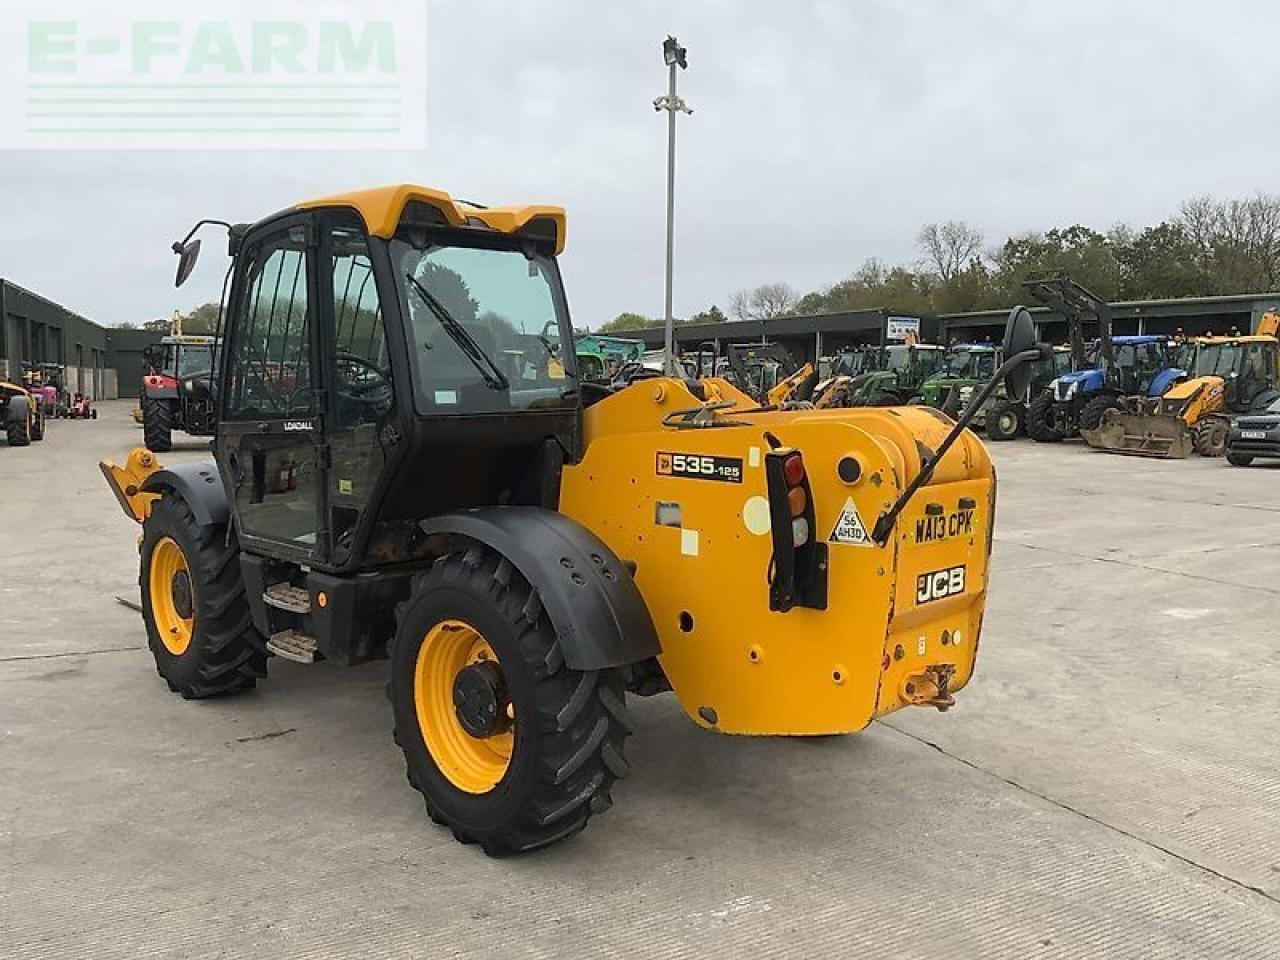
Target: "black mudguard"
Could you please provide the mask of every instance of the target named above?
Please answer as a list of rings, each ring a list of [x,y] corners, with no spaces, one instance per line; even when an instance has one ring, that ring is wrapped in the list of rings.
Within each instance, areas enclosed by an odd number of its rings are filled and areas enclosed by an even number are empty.
[[[558,635],[567,666],[580,671],[607,669],[647,660],[661,653],[658,637],[647,606],[627,567],[595,534],[563,514],[539,507],[488,507],[425,519],[420,525],[428,535],[459,536],[484,544],[506,557],[535,589]]]
[[[143,491],[153,493],[174,492],[183,498],[191,508],[197,522],[203,525],[223,524],[228,521],[230,514],[230,501],[214,461],[181,464],[156,471],[148,476],[141,487]]]

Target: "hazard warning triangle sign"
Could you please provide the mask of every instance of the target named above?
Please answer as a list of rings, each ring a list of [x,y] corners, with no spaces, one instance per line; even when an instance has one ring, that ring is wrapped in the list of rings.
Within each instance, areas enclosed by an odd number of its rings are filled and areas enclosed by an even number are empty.
[[[870,536],[858,512],[852,496],[848,497],[828,539],[829,542],[869,547],[874,546]]]

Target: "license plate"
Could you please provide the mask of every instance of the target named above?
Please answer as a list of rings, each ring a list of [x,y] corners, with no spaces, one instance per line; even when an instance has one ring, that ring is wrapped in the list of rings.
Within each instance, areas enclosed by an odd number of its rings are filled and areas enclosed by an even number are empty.
[[[1241,435],[1242,439],[1251,440],[1265,440],[1268,432],[1264,430],[1242,430]]]

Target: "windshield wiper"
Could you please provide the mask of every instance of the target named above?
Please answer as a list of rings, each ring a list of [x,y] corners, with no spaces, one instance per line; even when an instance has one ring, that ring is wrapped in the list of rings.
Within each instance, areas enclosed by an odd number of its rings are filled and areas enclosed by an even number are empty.
[[[435,316],[444,330],[455,342],[480,373],[489,387],[496,390],[509,389],[510,384],[508,379],[495,362],[483,349],[466,329],[435,296],[428,291],[411,273],[406,272],[406,278]]]

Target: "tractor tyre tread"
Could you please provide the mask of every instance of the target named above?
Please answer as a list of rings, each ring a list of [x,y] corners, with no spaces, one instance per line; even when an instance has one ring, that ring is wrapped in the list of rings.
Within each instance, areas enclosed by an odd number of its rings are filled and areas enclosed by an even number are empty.
[[[167,401],[147,399],[143,401],[143,420],[144,444],[151,452],[166,452],[172,450],[173,412]]]
[[[25,447],[31,443],[31,436],[30,421],[27,417],[19,420],[7,420],[6,425],[6,437],[9,447]]]
[[[235,536],[223,524],[201,525],[184,499],[168,492],[154,502],[144,525],[139,583],[149,646],[155,658],[158,672],[172,691],[187,699],[206,699],[250,690],[267,675],[267,654],[264,641],[252,623],[238,561],[239,547]],[[196,616],[190,647],[178,657],[170,653],[163,643],[153,619],[144,612],[149,609],[149,559],[155,543],[167,535],[181,546],[192,579]]]
[[[1099,430],[1103,416],[1108,409],[1118,409],[1119,405],[1115,397],[1107,395],[1093,397],[1087,401],[1081,410],[1079,417],[1079,429],[1084,430]]]
[[[448,827],[460,842],[478,845],[489,856],[505,856],[540,849],[580,832],[592,816],[610,808],[612,785],[630,770],[624,756],[624,741],[634,727],[626,711],[624,679],[620,670],[578,671],[566,665],[557,634],[535,590],[507,559],[488,547],[478,547],[446,555],[411,580],[409,598],[397,606],[397,635],[390,647],[395,740],[405,755],[407,780],[423,797],[427,814],[434,823]],[[465,593],[491,606],[508,638],[507,654],[498,651],[504,670],[520,669],[532,690],[532,707],[528,713],[532,728],[523,757],[518,746],[505,775],[491,793],[505,792],[496,809],[481,810],[439,772],[421,734],[414,699],[413,674],[420,642],[439,612],[427,608],[443,591]],[[518,739],[528,727],[516,727]]]
[[[1062,433],[1054,428],[1051,417],[1054,400],[1051,394],[1046,391],[1035,397],[1028,406],[1025,422],[1026,433],[1036,442],[1047,443],[1059,442],[1065,439]]]
[[[1192,447],[1197,455],[1207,458],[1216,458],[1225,456],[1230,429],[1229,423],[1221,417],[1211,416],[1201,419],[1191,427]]]
[[[1027,415],[1021,404],[1010,400],[1004,400],[995,404],[986,415],[985,426],[986,438],[991,441],[1011,441],[1026,432],[1026,425]],[[1006,430],[1000,426],[1001,420],[1007,413],[1012,413],[1014,417],[1014,424],[1012,430]]]

